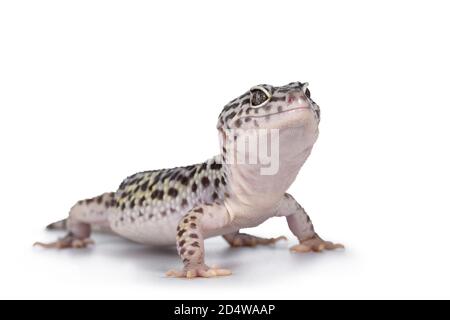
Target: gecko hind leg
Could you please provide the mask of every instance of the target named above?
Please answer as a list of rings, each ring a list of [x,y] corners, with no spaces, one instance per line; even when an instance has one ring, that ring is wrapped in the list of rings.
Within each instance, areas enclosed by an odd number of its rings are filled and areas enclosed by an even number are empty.
[[[106,193],[97,197],[77,202],[71,209],[68,218],[60,221],[55,222],[47,226],[47,229],[67,229],[68,233],[63,237],[53,242],[47,243],[37,242],[33,245],[45,248],[55,248],[59,249],[70,248],[85,248],[89,245],[94,243],[90,236],[92,229],[108,229],[108,223],[107,212],[109,208],[114,200],[114,193]]]
[[[222,237],[228,242],[230,246],[235,247],[254,247],[258,245],[270,245],[275,243],[281,240],[287,240],[286,236],[281,236],[274,238],[263,238],[238,232],[227,234]]]

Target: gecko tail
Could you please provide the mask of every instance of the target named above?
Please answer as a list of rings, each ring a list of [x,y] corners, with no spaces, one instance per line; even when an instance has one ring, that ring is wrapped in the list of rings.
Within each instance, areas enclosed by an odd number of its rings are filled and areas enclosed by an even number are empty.
[[[46,229],[51,230],[63,230],[67,228],[67,219],[63,219],[52,223],[46,226]]]

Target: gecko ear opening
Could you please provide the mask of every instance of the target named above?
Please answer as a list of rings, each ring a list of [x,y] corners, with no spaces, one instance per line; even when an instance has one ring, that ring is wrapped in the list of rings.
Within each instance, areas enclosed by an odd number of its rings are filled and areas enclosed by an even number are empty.
[[[262,86],[255,86],[250,89],[250,106],[254,108],[259,108],[263,106],[269,102],[271,98],[271,94],[267,89]]]

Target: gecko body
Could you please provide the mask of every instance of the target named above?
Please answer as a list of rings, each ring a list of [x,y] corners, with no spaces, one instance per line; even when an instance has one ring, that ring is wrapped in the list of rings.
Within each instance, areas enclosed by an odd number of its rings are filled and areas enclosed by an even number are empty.
[[[232,271],[206,266],[204,256],[204,239],[221,235],[231,246],[250,246],[271,244],[285,237],[267,239],[240,233],[240,229],[254,227],[273,217],[285,217],[291,231],[300,242],[290,249],[294,252],[305,252],[341,248],[342,245],[322,240],[316,233],[309,217],[301,206],[287,191],[309,155],[318,136],[318,127],[320,120],[320,108],[312,99],[307,83],[294,82],[284,86],[257,85],[226,105],[219,116],[217,127],[219,133],[221,153],[207,161],[189,166],[141,172],[128,177],[120,185],[117,191],[103,194],[94,198],[79,201],[71,209],[68,218],[49,225],[49,229],[64,228],[69,231],[66,236],[54,242],[36,244],[49,248],[85,247],[92,242],[90,236],[92,230],[103,229],[140,243],[155,245],[176,245],[184,266],[181,271],[171,270],[167,275],[182,277],[207,277],[227,275]],[[270,149],[273,171],[268,170],[268,162],[258,149],[264,147],[272,137]]]

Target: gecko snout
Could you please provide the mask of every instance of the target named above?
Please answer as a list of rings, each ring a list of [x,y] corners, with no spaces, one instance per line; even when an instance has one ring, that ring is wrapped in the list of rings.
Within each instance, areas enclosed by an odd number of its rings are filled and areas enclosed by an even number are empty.
[[[286,96],[286,102],[289,107],[294,108],[310,108],[310,105],[309,100],[304,90],[302,89],[297,89],[290,91]]]

